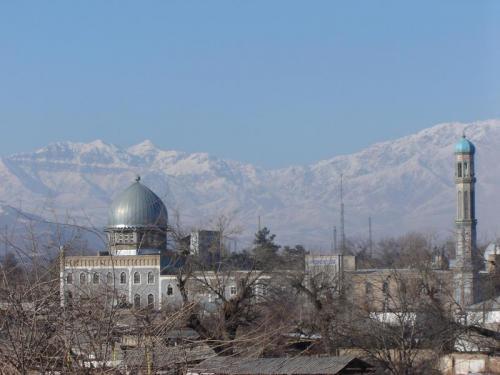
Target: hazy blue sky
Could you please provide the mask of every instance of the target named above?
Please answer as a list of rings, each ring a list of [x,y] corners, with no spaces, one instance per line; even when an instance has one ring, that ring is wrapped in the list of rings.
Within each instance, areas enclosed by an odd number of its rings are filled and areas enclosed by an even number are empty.
[[[406,135],[439,122],[476,120],[500,117],[500,1],[354,1],[143,1],[1,1],[0,9],[0,155],[29,150],[60,140],[87,141],[98,139],[125,147],[148,138],[162,148],[208,152],[218,156],[251,162],[270,167],[309,162],[358,150],[374,142]]]

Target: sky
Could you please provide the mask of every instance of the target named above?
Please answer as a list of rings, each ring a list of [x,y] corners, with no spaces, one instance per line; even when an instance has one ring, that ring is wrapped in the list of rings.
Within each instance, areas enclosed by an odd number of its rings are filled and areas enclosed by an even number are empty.
[[[337,155],[355,152],[373,143],[410,134],[440,122],[482,120],[500,117],[500,1],[421,0],[417,1],[268,1],[111,1],[20,1],[0,2],[0,156],[32,150],[57,141],[87,142],[98,139],[124,147],[149,139],[160,148],[209,153],[215,156],[248,162],[270,168],[309,163]]]

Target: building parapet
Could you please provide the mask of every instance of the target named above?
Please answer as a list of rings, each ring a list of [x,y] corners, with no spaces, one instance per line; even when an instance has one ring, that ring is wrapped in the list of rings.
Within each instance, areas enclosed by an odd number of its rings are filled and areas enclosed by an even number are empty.
[[[141,266],[149,267],[160,266],[160,255],[131,255],[129,256],[71,256],[65,257],[65,268],[103,268]]]

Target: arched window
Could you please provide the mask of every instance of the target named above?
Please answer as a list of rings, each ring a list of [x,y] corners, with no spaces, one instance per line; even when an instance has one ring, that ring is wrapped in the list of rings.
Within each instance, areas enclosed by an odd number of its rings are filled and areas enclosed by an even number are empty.
[[[66,277],[66,283],[68,284],[72,284],[73,282],[73,277],[72,273],[68,273]]]
[[[464,217],[466,220],[469,216],[469,198],[468,193],[466,190],[464,193]]]
[[[134,284],[140,284],[141,280],[139,279],[141,279],[140,274],[139,272],[135,272],[133,278]]]
[[[134,297],[134,307],[136,308],[140,308],[141,306],[141,298],[139,294],[135,294]]]
[[[265,284],[261,284],[261,295],[263,296],[267,296],[268,294],[268,285]]]
[[[71,305],[73,300],[73,296],[71,291],[67,291],[66,294],[66,301],[68,305]]]
[[[80,284],[82,285],[86,283],[86,277],[85,273],[81,272],[83,273],[80,273]]]
[[[107,275],[107,282],[108,284],[112,284],[113,282],[113,274],[110,272],[108,272]]]
[[[372,295],[373,290],[372,288],[372,284],[370,282],[366,282],[365,285],[365,293],[367,297],[371,297]]]
[[[462,176],[462,163],[458,163],[457,168],[457,177],[461,178]]]
[[[154,284],[154,278],[155,280],[154,274],[153,272],[148,272],[148,284]]]
[[[173,296],[173,289],[171,285],[169,284],[167,288],[167,295],[171,296],[172,294]]]
[[[467,177],[468,175],[468,166],[467,162],[464,162],[463,171],[464,177]]]
[[[121,284],[125,284],[126,282],[126,276],[125,272],[122,272],[120,275],[120,282]]]
[[[463,192],[459,191],[457,197],[458,202],[457,203],[458,211],[457,215],[460,220],[462,217],[463,210],[462,209],[463,205],[462,198],[462,193]]]
[[[147,298],[148,307],[154,307],[154,296],[153,294],[149,294]]]
[[[99,275],[98,273],[94,273],[93,276],[93,284],[98,284],[99,282]]]

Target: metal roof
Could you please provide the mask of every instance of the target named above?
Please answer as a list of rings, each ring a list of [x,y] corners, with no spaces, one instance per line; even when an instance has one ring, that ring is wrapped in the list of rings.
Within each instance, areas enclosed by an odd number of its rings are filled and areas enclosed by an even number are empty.
[[[359,368],[360,372],[373,367],[371,365],[353,356],[321,357],[312,357],[300,356],[302,357],[284,358],[260,358],[254,359],[230,357],[216,357],[208,359],[202,362],[195,368],[190,369],[189,372],[196,373],[231,374],[238,375],[267,374],[271,375],[292,374],[310,375],[329,374],[338,374],[347,367]]]
[[[140,183],[140,178],[138,177],[135,182],[124,191],[112,202],[108,215],[108,229],[117,228],[157,227],[160,228],[166,228],[168,219],[167,209],[160,198],[146,186]]]
[[[151,354],[154,360],[155,370],[170,369],[176,364],[196,363],[202,361],[215,355],[215,352],[207,344],[202,342],[186,345],[166,346],[158,342],[156,342]],[[142,345],[133,349],[127,350],[124,362],[128,367],[134,368],[141,367],[145,369],[147,365],[145,348]]]

